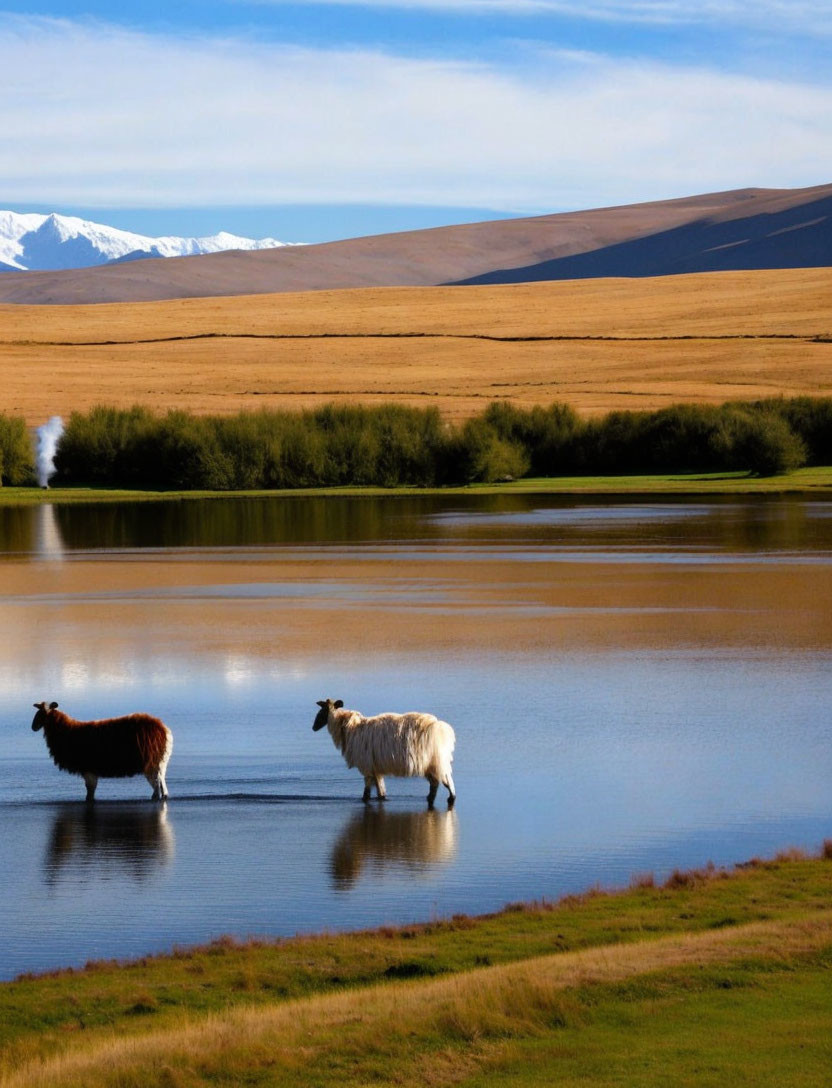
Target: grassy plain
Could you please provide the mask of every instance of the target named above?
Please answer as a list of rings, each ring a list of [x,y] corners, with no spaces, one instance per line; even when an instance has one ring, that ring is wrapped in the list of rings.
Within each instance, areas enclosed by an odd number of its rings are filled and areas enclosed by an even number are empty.
[[[832,862],[827,857],[811,860],[792,853],[725,872],[676,873],[660,888],[646,875],[625,892],[607,894],[599,890],[560,902],[517,906],[481,919],[464,916],[411,927],[238,945],[230,941],[125,965],[105,963],[0,985],[0,1083],[5,1087],[83,1085],[328,1085],[565,1084],[690,1085],[826,1085],[832,1056]]]
[[[0,488],[0,506],[152,501],[176,501],[196,499],[338,496],[427,495],[431,494],[454,495],[526,494],[531,495],[647,495],[788,494],[825,495],[832,491],[832,467],[818,466],[770,477],[757,477],[745,473],[679,474],[526,478],[512,482],[440,488],[406,488],[348,487],[242,491],[142,491],[119,489],[75,487],[36,488],[12,487]]]
[[[501,397],[524,406],[561,399],[587,415],[622,408],[655,409],[677,401],[720,402],[781,394],[832,395],[832,347],[829,308],[832,268],[714,273],[646,279],[588,280],[489,287],[384,288],[82,306],[0,306],[0,382],[3,412],[24,415],[30,425],[102,402],[123,407],[139,402],[159,411],[173,406],[202,414],[262,408],[309,407],[333,400],[437,405],[447,418],[463,419],[481,410],[484,402]]]

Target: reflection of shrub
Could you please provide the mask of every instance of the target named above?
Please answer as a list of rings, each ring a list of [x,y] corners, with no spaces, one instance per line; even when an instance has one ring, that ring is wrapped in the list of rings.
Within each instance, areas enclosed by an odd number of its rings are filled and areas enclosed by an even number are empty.
[[[10,417],[0,413],[0,485],[6,484],[14,486],[31,485],[35,480],[32,446],[23,417]]]

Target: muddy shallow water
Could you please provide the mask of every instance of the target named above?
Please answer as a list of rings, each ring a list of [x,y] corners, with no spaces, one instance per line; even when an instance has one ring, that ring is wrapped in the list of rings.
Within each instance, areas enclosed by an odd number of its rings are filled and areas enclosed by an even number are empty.
[[[514,498],[288,499],[0,510],[0,814],[2,818],[0,904],[0,976],[114,956],[131,956],[232,933],[241,936],[355,927],[494,909],[513,899],[556,896],[593,885],[623,885],[636,873],[740,860],[793,845],[815,848],[832,830],[832,504],[786,499],[612,503]],[[429,708],[455,725],[458,805],[427,812],[423,781],[389,779],[389,802],[362,806],[360,775],[348,770],[326,734],[311,733],[316,700],[329,695],[366,712]],[[32,701],[52,698],[78,718],[142,710],[160,715],[175,732],[168,806],[157,808],[143,779],[101,781],[94,810],[82,804],[83,784],[53,767],[40,734],[31,733]]]

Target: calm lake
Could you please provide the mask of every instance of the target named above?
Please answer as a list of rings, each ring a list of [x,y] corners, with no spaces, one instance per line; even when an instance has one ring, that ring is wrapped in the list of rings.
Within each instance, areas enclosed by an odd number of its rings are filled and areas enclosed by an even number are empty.
[[[495,910],[508,902],[626,884],[636,874],[739,861],[793,846],[817,849],[832,827],[832,503],[785,498],[676,501],[429,496],[393,498],[259,499],[0,509],[0,873],[0,977],[112,957],[133,957],[231,934],[243,938],[362,927]],[[388,779],[389,802],[362,805],[360,774],[347,769],[326,732],[312,734],[317,700],[328,696],[363,711],[429,709],[455,726],[457,807],[427,811],[425,781]],[[32,702],[51,699],[79,719],[145,710],[163,718],[175,734],[167,807],[153,805],[144,779],[101,780],[94,808],[83,805],[84,783],[52,766],[42,735],[31,732]]]

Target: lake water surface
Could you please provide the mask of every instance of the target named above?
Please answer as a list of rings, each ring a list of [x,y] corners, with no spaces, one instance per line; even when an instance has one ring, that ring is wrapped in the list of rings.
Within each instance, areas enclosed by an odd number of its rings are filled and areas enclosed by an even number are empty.
[[[496,909],[510,901],[625,884],[636,874],[735,862],[795,845],[815,849],[832,829],[832,503],[794,499],[659,501],[560,500],[537,497],[297,498],[0,509],[0,873],[0,976],[156,951],[232,934],[239,937],[361,927]],[[367,713],[413,709],[431,710],[455,725],[457,806],[426,810],[424,781],[388,779],[389,802],[364,806],[359,772],[348,770],[326,733],[311,733],[317,699],[330,696]],[[101,780],[94,808],[83,805],[83,783],[52,766],[41,735],[30,732],[33,701],[54,700],[79,719],[144,710],[162,716],[175,734],[167,807],[152,805],[145,780]]]

